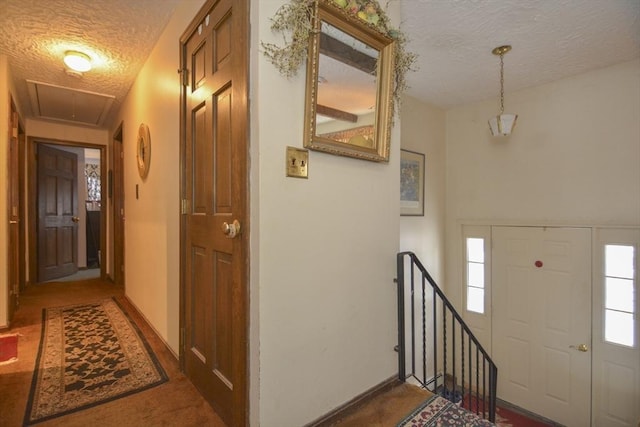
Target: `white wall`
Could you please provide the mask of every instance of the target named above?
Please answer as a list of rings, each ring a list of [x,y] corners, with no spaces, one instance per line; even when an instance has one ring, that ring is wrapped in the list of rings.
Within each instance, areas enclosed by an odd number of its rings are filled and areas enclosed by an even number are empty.
[[[520,114],[511,138],[494,140],[489,134],[487,119],[497,113],[497,101],[490,100],[449,110],[446,115],[447,159],[446,193],[447,197],[447,278],[451,286],[447,292],[459,302],[460,276],[460,222],[485,221],[492,223],[587,225],[639,225],[640,218],[640,61],[636,60],[506,95],[506,111]]]
[[[179,39],[204,2],[203,0],[188,0],[178,4],[175,11],[125,99],[114,125],[113,131],[123,122],[125,218],[125,290],[128,297],[175,353],[179,353],[179,221],[180,145],[179,128],[180,80],[177,71],[179,67]],[[149,172],[144,181],[139,177],[136,160],[136,147],[138,128],[141,123],[149,125],[151,144],[151,158]],[[135,198],[137,185],[139,198]]]
[[[424,216],[403,216],[400,220],[400,250],[414,252],[440,286],[444,286],[444,258],[445,200],[445,111],[422,102],[413,97],[405,96],[403,100],[401,112],[402,120],[402,130],[401,145],[403,149],[425,154],[425,171]]]
[[[258,319],[252,319],[252,337],[259,321],[259,415],[252,413],[252,420],[258,419],[261,427],[283,427],[304,425],[395,374],[397,370],[397,354],[392,350],[396,343],[395,256],[398,250],[399,216],[399,119],[393,132],[390,163],[376,163],[311,151],[309,159],[309,179],[286,178],[285,173],[285,150],[287,146],[302,147],[305,88],[304,66],[294,79],[283,78],[257,49],[260,41],[281,42],[281,37],[270,31],[270,19],[284,0],[252,0],[252,14],[252,146],[252,306],[259,304]]]

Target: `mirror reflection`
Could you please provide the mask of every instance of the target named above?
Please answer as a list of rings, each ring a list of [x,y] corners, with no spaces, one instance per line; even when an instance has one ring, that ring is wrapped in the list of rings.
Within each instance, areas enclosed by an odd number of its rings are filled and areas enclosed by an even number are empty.
[[[389,160],[390,132],[392,113],[392,104],[394,41],[358,17],[350,15],[345,9],[337,7],[334,2],[318,0],[314,4],[313,30],[309,40],[309,53],[307,57],[307,66],[304,146],[310,149],[377,162]]]
[[[316,110],[316,135],[335,141],[366,148],[375,148],[374,126],[376,115],[376,76],[379,51],[330,24],[321,20],[321,30],[319,36],[319,53],[317,82],[318,86]]]

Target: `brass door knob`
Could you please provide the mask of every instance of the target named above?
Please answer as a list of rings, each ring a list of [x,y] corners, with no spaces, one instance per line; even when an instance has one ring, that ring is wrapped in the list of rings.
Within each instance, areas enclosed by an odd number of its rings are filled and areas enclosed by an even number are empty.
[[[222,225],[222,230],[226,237],[230,239],[234,238],[240,234],[241,226],[238,220],[234,220],[233,223],[229,224],[225,221]]]
[[[588,351],[588,347],[587,344],[580,344],[577,346],[571,345],[570,348],[572,348],[582,352],[586,352]]]
[[[75,216],[74,215],[71,219],[74,223],[78,223],[79,221],[79,217]]]

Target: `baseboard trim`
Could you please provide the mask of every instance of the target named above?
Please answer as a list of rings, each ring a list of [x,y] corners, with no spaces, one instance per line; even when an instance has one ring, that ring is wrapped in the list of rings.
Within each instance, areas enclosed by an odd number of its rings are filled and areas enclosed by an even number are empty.
[[[369,400],[403,383],[397,377],[397,374],[371,388],[342,405],[338,407],[312,422],[306,425],[305,427],[325,427],[335,423],[358,409]]]
[[[151,330],[163,344],[166,348],[174,357],[179,362],[179,357],[175,353],[169,345],[167,341],[162,337],[151,323],[141,311],[133,302],[127,295],[123,295],[122,298],[127,304],[135,313]]]

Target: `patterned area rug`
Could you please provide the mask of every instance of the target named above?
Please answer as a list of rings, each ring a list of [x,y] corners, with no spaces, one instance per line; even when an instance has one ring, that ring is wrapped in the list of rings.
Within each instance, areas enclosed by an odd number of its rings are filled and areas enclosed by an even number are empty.
[[[544,422],[535,420],[524,415],[498,405],[496,408],[496,418],[495,425],[498,427],[546,427],[552,425]],[[467,395],[467,396],[461,406],[475,412],[481,413],[484,409],[482,400],[478,403],[475,397]]]
[[[422,404],[407,417],[396,426],[399,427],[429,427],[442,426],[455,427],[459,426],[470,427],[478,427],[493,426],[494,424],[477,416],[476,415],[437,395],[436,394]]]
[[[147,343],[135,324],[127,316],[115,300],[111,299],[99,302],[74,306],[43,309],[43,323],[41,341],[27,407],[24,424],[29,425],[91,407],[153,387],[167,381],[167,376]]]

